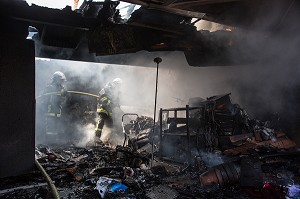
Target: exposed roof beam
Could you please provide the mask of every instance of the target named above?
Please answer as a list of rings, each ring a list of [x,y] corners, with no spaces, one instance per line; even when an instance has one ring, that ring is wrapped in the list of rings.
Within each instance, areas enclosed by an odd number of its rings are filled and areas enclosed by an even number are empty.
[[[160,11],[168,12],[174,14],[180,15],[193,18],[203,18],[205,15],[205,13],[191,11],[179,9],[177,8],[172,8],[162,5],[160,5],[152,3],[148,3],[144,1],[138,0],[122,0],[122,1],[130,3],[136,4],[147,7],[149,9],[162,10]]]
[[[192,6],[190,7],[194,6],[205,5],[212,4],[223,3],[239,1],[241,0],[191,0],[189,1],[184,1],[171,4],[170,7],[178,7],[185,6],[183,7],[189,6],[187,7]]]
[[[174,3],[175,2],[177,1],[175,0],[165,0],[163,4],[164,6],[168,6]]]

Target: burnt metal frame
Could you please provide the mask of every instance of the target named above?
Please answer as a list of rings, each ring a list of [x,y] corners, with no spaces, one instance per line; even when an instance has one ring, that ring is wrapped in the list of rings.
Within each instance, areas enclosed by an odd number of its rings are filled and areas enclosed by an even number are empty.
[[[124,135],[124,139],[123,146],[124,147],[126,143],[126,141],[129,141],[130,139],[130,138],[125,131],[124,124],[124,116],[133,115],[137,116],[138,118],[138,114],[134,113],[125,113],[124,115],[123,113],[122,120],[122,130]]]
[[[189,107],[189,105],[186,105],[186,107],[177,108],[173,108],[165,109],[160,108],[159,116],[160,126],[160,132],[159,141],[160,145],[159,150],[159,158],[162,158],[162,146],[163,130],[162,128],[163,124],[162,118],[163,114],[163,112],[169,112],[174,111],[174,116],[175,122],[177,118],[178,120],[177,115],[178,111],[185,111],[186,113],[185,124],[186,122],[186,132],[188,140],[188,161],[191,161],[191,154],[190,141],[190,137],[189,120],[189,111],[192,110],[199,109],[202,107]],[[173,136],[178,136],[177,134],[173,134]]]

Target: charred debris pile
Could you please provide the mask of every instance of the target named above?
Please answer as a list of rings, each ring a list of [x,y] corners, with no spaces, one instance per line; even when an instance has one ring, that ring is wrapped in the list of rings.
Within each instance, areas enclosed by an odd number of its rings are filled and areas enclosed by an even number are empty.
[[[139,116],[123,126],[125,137],[123,146],[109,147],[104,144],[92,145],[81,148],[73,146],[50,147],[41,145],[36,147],[36,158],[55,183],[61,198],[147,198],[154,199],[163,197],[168,199],[181,198],[300,198],[300,152],[298,147],[287,135],[284,129],[280,128],[276,120],[266,122],[250,119],[245,110],[237,104],[232,104],[230,94],[210,97],[205,100],[201,98],[193,98],[185,108],[160,109],[159,120],[153,129],[153,119],[145,116]],[[0,198],[52,198],[50,190],[40,172],[36,169],[26,175],[0,179]],[[155,157],[152,160],[152,149]]]

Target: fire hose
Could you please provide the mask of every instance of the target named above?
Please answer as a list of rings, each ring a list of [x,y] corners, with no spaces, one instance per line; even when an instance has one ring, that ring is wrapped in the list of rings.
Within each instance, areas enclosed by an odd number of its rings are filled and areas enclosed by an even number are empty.
[[[38,159],[35,159],[35,163],[37,167],[45,178],[49,187],[50,187],[51,192],[54,199],[60,199],[60,197],[56,187],[54,183],[50,177],[41,165],[37,160]]]
[[[66,91],[67,93],[76,94],[85,95],[93,97],[99,98],[99,96],[94,94],[84,92],[76,91]],[[36,98],[38,98],[49,95],[58,95],[58,96],[62,95],[62,92],[49,92],[51,93],[46,93],[41,95]]]

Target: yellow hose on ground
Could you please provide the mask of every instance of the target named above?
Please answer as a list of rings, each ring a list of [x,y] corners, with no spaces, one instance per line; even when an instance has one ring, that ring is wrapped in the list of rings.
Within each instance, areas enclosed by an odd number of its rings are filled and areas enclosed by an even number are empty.
[[[60,197],[56,187],[54,183],[50,177],[41,165],[37,160],[38,159],[35,159],[35,163],[38,168],[41,172],[42,174],[45,178],[47,182],[48,186],[49,186],[54,199],[60,199]]]

